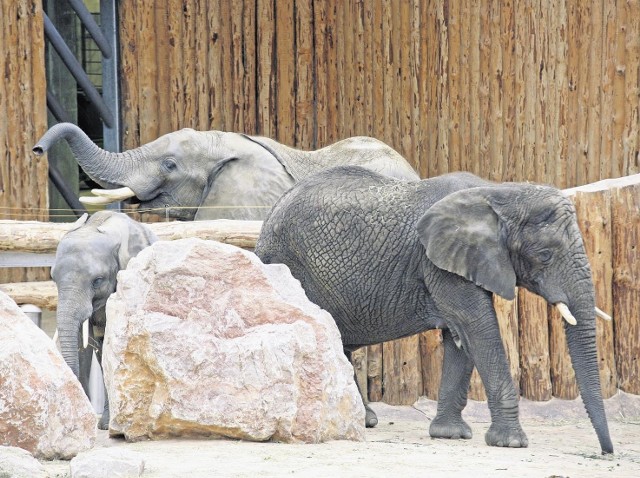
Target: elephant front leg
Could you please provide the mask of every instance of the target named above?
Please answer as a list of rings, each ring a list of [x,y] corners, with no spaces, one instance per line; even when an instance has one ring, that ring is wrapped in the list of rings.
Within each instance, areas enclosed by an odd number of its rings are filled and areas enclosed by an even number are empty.
[[[436,297],[438,308],[447,316],[450,327],[456,331],[463,353],[468,354],[471,363],[475,364],[486,391],[492,423],[485,436],[486,443],[491,446],[514,447],[528,447],[528,440],[519,422],[518,396],[512,380],[499,329],[497,317],[492,302],[492,294],[470,283],[462,283],[460,278],[455,296],[441,289]],[[447,369],[443,368],[444,382],[443,411],[453,415],[455,408],[467,403],[460,397],[468,388],[470,370],[468,362],[462,362],[450,343],[445,350],[445,362],[454,362],[446,364]],[[457,369],[458,378],[446,378],[446,373],[456,373]],[[456,360],[461,362],[455,366]]]
[[[442,378],[439,390],[437,413],[430,426],[429,431],[430,436],[435,438],[462,439],[472,439],[472,431],[470,427],[463,419],[461,414],[467,403],[467,397],[471,375],[474,365],[467,355],[455,345],[451,332],[446,329],[442,331],[443,335],[444,357],[443,361]]]

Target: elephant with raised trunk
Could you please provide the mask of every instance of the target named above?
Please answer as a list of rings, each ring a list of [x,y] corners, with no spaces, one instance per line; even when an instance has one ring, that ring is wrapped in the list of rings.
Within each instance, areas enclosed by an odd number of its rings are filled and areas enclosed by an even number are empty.
[[[358,167],[342,167],[323,172],[299,182],[279,200],[265,220],[254,252],[266,263],[285,263],[300,281],[310,300],[332,313],[347,351],[436,328],[443,329],[444,359],[437,411],[429,430],[431,437],[471,438],[472,430],[462,417],[473,367],[477,367],[487,393],[492,422],[484,438],[492,446],[527,447],[529,442],[519,422],[518,396],[510,372],[492,300],[492,293],[513,300],[516,286],[527,288],[559,308],[565,319],[566,338],[580,393],[604,454],[613,452],[601,393],[596,344],[596,307],[592,275],[572,202],[553,187],[521,183],[493,183],[464,172],[413,182],[398,181]]]
[[[79,164],[88,176],[103,187],[115,190],[94,190],[99,198],[80,198],[85,202],[92,200],[97,203],[110,202],[134,197],[140,204],[141,211],[152,211],[160,215],[183,220],[224,218],[262,220],[275,201],[298,180],[331,167],[343,165],[358,165],[389,176],[407,180],[419,180],[419,176],[401,155],[384,143],[370,137],[352,137],[315,151],[304,151],[288,147],[268,138],[228,132],[214,131],[199,132],[192,129],[184,129],[166,134],[150,143],[122,153],[113,153],[102,150],[91,141],[81,129],[70,123],[61,123],[50,128],[33,149],[36,154],[42,154],[61,138],[66,139]]]
[[[146,226],[133,220],[124,214],[113,211],[100,211],[87,218],[86,214],[77,221],[75,227],[65,234],[57,247],[55,261],[50,274],[58,289],[58,302],[56,318],[62,355],[77,377],[80,370],[78,349],[81,327],[88,322],[92,326],[96,342],[96,356],[101,365],[103,339],[106,322],[105,307],[107,300],[116,288],[116,280],[118,271],[126,267],[130,259],[136,255],[143,249],[157,240],[155,234]],[[108,400],[105,400],[105,407],[98,425],[100,429],[108,429],[109,413]]]

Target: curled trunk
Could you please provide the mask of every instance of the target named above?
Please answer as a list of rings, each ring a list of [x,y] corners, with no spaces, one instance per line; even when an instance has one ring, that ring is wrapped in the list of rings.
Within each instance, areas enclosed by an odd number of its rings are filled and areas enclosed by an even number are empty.
[[[51,148],[53,144],[62,139],[66,140],[78,163],[89,177],[105,188],[112,188],[126,184],[128,172],[132,167],[131,163],[140,160],[146,146],[120,153],[113,153],[100,148],[78,127],[71,123],[59,123],[48,130],[33,148],[33,152],[39,155],[43,154]]]

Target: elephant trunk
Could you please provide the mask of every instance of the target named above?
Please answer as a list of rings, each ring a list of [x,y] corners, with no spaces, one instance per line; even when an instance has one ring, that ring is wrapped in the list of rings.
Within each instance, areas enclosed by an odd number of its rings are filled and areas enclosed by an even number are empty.
[[[113,188],[127,183],[127,177],[137,161],[143,157],[145,146],[121,153],[113,153],[100,148],[77,126],[71,123],[60,123],[50,128],[33,148],[33,152],[38,155],[42,155],[52,147],[58,140],[65,139],[79,164],[89,177],[105,188]]]
[[[90,317],[92,309],[89,301],[89,308],[79,306],[77,301],[70,299],[62,299],[58,305],[56,316],[61,352],[64,359],[75,375],[79,378],[79,339],[82,323]]]
[[[565,324],[565,328],[569,351],[579,389],[585,408],[598,437],[601,448],[603,454],[613,453],[613,447],[610,436],[602,397],[596,343],[595,305],[593,299],[580,302],[580,307],[570,307],[572,312],[576,319],[577,325]]]

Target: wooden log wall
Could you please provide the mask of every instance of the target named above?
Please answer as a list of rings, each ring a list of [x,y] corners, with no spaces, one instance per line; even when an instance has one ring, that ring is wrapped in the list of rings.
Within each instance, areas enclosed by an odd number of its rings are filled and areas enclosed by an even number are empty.
[[[48,221],[48,164],[46,158],[33,156],[30,149],[46,130],[47,124],[43,18],[41,0],[13,0],[0,2],[0,71],[5,77],[0,83],[0,219],[26,219]],[[33,269],[0,269],[0,283],[47,279],[49,273],[41,268]]]

